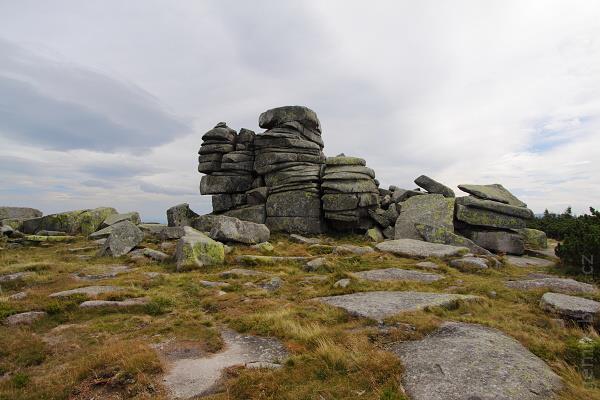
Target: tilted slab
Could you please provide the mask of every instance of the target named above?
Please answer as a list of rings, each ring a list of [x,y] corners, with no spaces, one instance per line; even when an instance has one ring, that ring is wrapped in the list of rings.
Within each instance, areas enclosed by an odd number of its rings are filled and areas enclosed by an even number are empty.
[[[441,306],[448,306],[458,300],[475,300],[480,298],[477,296],[453,294],[404,291],[375,291],[371,292],[365,292],[336,296],[323,297],[314,299],[320,302],[344,309],[352,315],[373,319],[379,321],[392,316],[405,312],[422,310],[428,307]]]
[[[399,356],[405,369],[402,379],[403,386],[412,400],[547,400],[555,398],[555,394],[562,386],[561,379],[540,359],[529,351],[516,340],[495,329],[473,324],[450,322],[446,322],[438,330],[419,341],[396,343],[388,349]]]

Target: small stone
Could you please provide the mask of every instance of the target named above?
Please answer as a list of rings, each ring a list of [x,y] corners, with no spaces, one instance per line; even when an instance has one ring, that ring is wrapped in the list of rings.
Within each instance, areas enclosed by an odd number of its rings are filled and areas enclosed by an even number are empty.
[[[210,281],[200,280],[202,281],[199,281],[200,284],[206,287],[217,288],[226,287],[230,286],[230,284],[226,282]]]
[[[282,279],[279,277],[272,277],[269,281],[260,285],[260,287],[268,291],[275,291],[282,287],[284,283]]]
[[[339,245],[334,248],[333,253],[338,254],[351,254],[362,255],[372,253],[376,250],[368,246],[359,246],[347,244],[343,245]]]
[[[549,289],[557,292],[590,293],[595,293],[599,290],[593,285],[576,281],[577,280],[562,278],[541,278],[539,279],[532,279],[512,281],[506,282],[506,287],[520,290],[545,289]]]
[[[366,239],[375,243],[378,243],[383,241],[384,240],[384,236],[381,229],[377,227],[373,227],[373,228],[367,230],[365,234],[365,239]]]
[[[263,242],[252,246],[252,248],[256,249],[259,251],[264,254],[270,254],[274,252],[274,247],[271,243],[267,242]]]
[[[341,279],[335,282],[333,286],[336,288],[345,288],[350,285],[351,281],[350,279],[344,278],[346,279]]]
[[[27,297],[27,293],[23,291],[24,292],[19,292],[9,296],[9,299],[12,300],[21,300],[26,298]]]
[[[31,275],[31,273],[29,272],[18,272],[14,273],[5,275],[0,275],[0,283],[3,282],[9,282],[11,281],[20,280],[27,277]]]
[[[488,268],[488,262],[485,258],[473,257],[463,257],[463,258],[451,260],[450,262],[450,266],[457,269],[461,271],[467,271],[465,272],[476,270],[483,270]]]
[[[170,256],[160,251],[149,248],[145,248],[143,251],[143,255],[154,260],[159,261],[165,261],[170,258]]]
[[[278,263],[295,262],[301,262],[310,259],[310,257],[296,256],[297,257],[292,256],[288,257],[280,256],[274,256],[252,255],[241,255],[236,257],[236,261],[241,264],[248,265],[270,265]]]
[[[321,240],[316,238],[309,238],[296,234],[291,234],[290,236],[290,240],[297,243],[305,244],[310,245],[321,244]]]
[[[308,272],[313,272],[326,265],[326,260],[323,256],[318,258],[314,259],[307,262],[305,266],[304,270]]]
[[[79,306],[81,308],[89,308],[112,307],[125,307],[140,306],[145,305],[149,303],[150,299],[145,297],[143,298],[135,298],[118,301],[96,300],[86,301],[82,302]]]
[[[126,221],[119,222],[112,226],[112,231],[98,254],[100,256],[106,256],[119,257],[125,255],[141,242],[143,240],[144,236],[141,230],[131,222],[126,220]]]

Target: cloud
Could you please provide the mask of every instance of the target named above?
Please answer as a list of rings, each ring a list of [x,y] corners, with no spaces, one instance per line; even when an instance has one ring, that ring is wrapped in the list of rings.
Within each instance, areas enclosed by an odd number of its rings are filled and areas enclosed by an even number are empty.
[[[98,151],[119,151],[144,150],[170,141],[174,138],[190,132],[188,124],[166,111],[154,97],[133,85],[124,83],[112,77],[72,64],[61,63],[51,59],[34,54],[4,40],[0,41],[0,135],[20,142],[57,150],[86,149]]]

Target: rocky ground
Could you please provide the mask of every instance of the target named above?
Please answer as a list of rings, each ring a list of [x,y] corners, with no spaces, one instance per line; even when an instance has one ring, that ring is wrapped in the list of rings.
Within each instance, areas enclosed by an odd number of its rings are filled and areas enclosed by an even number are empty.
[[[122,257],[97,256],[101,244],[76,236],[70,242],[44,241],[0,251],[0,399],[157,399],[202,397],[208,399],[487,399],[600,399],[599,366],[594,364],[600,344],[596,331],[600,294],[593,284],[563,278],[553,259],[510,256],[496,263],[484,258],[462,257],[461,252],[416,248],[407,242],[374,246],[359,236],[320,237],[313,241],[276,233],[269,238],[270,245],[230,245],[223,265],[201,267],[180,272],[171,256],[176,252],[176,240],[160,240],[150,235],[132,251]],[[415,252],[431,251],[430,257],[419,257]],[[121,249],[104,245],[113,254]]]

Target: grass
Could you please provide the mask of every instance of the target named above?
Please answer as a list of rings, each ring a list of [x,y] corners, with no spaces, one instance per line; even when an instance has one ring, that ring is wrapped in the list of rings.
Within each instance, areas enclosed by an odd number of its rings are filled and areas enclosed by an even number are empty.
[[[391,342],[420,339],[447,320],[475,323],[498,329],[513,337],[549,364],[566,385],[558,397],[562,400],[600,399],[600,340],[595,330],[557,323],[552,315],[542,312],[538,305],[542,291],[521,292],[506,288],[503,281],[524,276],[531,272],[559,273],[556,269],[522,268],[511,267],[474,273],[462,273],[433,258],[445,278],[430,284],[410,282],[369,282],[356,279],[353,273],[369,269],[396,267],[415,269],[416,261],[378,252],[361,256],[326,254],[327,265],[314,272],[305,272],[299,263],[281,263],[248,267],[236,265],[234,257],[244,254],[261,254],[259,250],[236,245],[223,266],[177,273],[172,262],[161,263],[144,260],[93,258],[84,261],[76,256],[94,254],[94,250],[69,253],[68,248],[91,246],[91,242],[81,239],[75,242],[0,251],[0,275],[17,272],[29,272],[21,279],[0,285],[0,319],[16,313],[33,310],[45,310],[49,315],[30,326],[18,327],[0,326],[0,400],[29,399],[157,399],[168,398],[160,382],[165,365],[151,346],[172,340],[192,343],[204,353],[218,352],[224,346],[218,330],[226,326],[245,333],[278,337],[292,354],[282,368],[274,370],[230,367],[224,376],[223,391],[206,397],[213,400],[250,399],[346,399],[395,400],[407,399],[399,379],[403,368],[399,360],[383,349]],[[403,314],[385,320],[389,329],[382,330],[372,321],[350,317],[343,311],[311,301],[315,297],[372,290],[412,290],[480,295],[482,300],[475,302],[458,302],[453,306]],[[82,295],[50,300],[49,293],[94,284],[108,284],[126,287],[121,293],[101,295],[99,299],[116,300],[141,296],[151,298],[148,305],[123,309],[80,309],[77,305],[86,299]],[[274,256],[308,256],[321,254],[325,250],[291,242],[286,235],[273,235]],[[129,265],[130,270],[113,278],[89,282],[76,279],[75,272],[100,272],[103,265]],[[222,279],[218,273],[234,267],[252,268],[268,275]],[[259,288],[272,276],[279,276],[286,282],[280,289],[270,292]],[[328,238],[329,244],[343,243],[367,245],[359,235]],[[230,282],[229,288],[209,288],[200,284],[202,280]],[[351,278],[351,284],[345,288],[334,288],[333,283],[342,278]],[[8,296],[24,290],[28,296],[21,300],[10,300]],[[146,272],[160,272],[161,276],[150,278]],[[148,247],[158,248],[158,242],[147,242]],[[585,295],[590,299],[600,300],[599,295]]]

